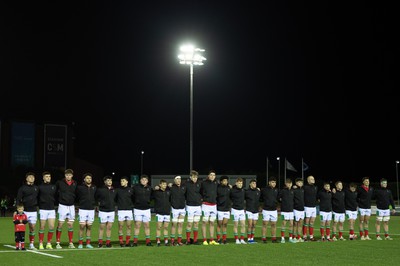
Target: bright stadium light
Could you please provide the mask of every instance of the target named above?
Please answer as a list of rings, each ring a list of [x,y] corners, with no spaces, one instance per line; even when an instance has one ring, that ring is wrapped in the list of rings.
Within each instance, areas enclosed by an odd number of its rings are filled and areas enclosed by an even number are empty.
[[[180,64],[189,65],[190,67],[190,165],[189,174],[193,167],[193,65],[203,65],[206,58],[201,54],[206,51],[203,49],[197,48],[192,45],[188,44],[189,45],[184,45],[180,47],[180,53],[178,57]]]

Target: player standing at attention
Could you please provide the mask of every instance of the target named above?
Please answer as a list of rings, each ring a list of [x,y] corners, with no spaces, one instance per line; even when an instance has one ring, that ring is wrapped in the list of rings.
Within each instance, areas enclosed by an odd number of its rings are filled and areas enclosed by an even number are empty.
[[[166,180],[162,179],[159,183],[159,189],[153,191],[152,197],[154,200],[154,211],[156,215],[157,220],[156,235],[156,240],[157,246],[161,245],[160,237],[161,239],[161,231],[163,230],[164,245],[167,246],[169,245],[168,237],[169,239],[168,231],[171,215],[171,206],[170,201],[171,193],[167,185]]]
[[[54,231],[56,214],[55,210],[56,192],[56,185],[51,184],[51,173],[46,171],[42,173],[43,183],[39,185],[39,195],[38,195],[40,226],[39,231],[39,249],[42,250],[44,249],[43,243],[44,239],[44,233],[46,222],[48,223],[48,229],[46,249],[53,249],[51,242],[53,237]]]
[[[316,210],[317,192],[318,188],[315,185],[315,178],[311,175],[307,177],[307,182],[304,186],[304,201],[305,217],[303,227],[303,240],[307,242],[307,229],[309,233],[309,241],[316,241],[314,238],[314,224],[316,216]]]
[[[354,183],[350,183],[349,188],[345,189],[345,211],[346,215],[349,225],[349,239],[352,240],[356,238],[357,237],[355,234],[354,229],[354,225],[357,218],[357,211],[358,205],[357,200],[358,196],[357,191],[357,185]]]
[[[73,241],[73,225],[75,218],[75,203],[77,184],[73,179],[73,169],[66,169],[64,173],[65,178],[61,180],[57,181],[56,185],[57,189],[57,195],[59,204],[58,209],[58,223],[56,235],[56,249],[61,249],[62,248],[60,244],[61,238],[62,228],[65,221],[67,221],[68,231],[69,245],[68,247],[72,249],[75,248]]]
[[[220,176],[220,182],[217,188],[217,220],[218,218],[217,225],[217,242],[221,244],[227,244],[227,227],[230,216],[231,203],[230,198],[230,194],[231,188],[228,184],[228,176]],[[221,232],[222,234],[222,241],[221,238]]]
[[[141,226],[143,222],[146,242],[146,246],[152,246],[150,236],[150,228],[151,214],[150,205],[152,193],[152,188],[148,185],[149,179],[147,175],[141,175],[140,183],[135,185],[133,188],[134,215],[135,224],[134,233],[134,241],[133,246],[136,247],[138,243],[138,239]]]
[[[218,185],[216,181],[216,174],[214,170],[210,170],[207,179],[202,183],[200,192],[203,200],[202,205],[202,214],[203,212],[202,223],[203,245],[219,245],[219,243],[214,240],[215,228],[215,223],[217,212],[217,187]],[[209,227],[210,242],[208,244],[207,237],[207,224]]]
[[[79,217],[79,236],[78,249],[83,249],[83,238],[86,234],[86,248],[92,249],[93,247],[91,244],[91,231],[95,216],[95,209],[96,203],[95,196],[97,189],[92,183],[93,177],[91,173],[85,173],[83,176],[83,184],[77,186],[77,199],[79,206],[78,219]]]
[[[98,239],[98,246],[99,248],[103,246],[103,241],[104,229],[106,229],[106,247],[108,248],[112,247],[111,242],[111,238],[112,226],[115,219],[115,206],[116,192],[113,187],[112,184],[113,181],[111,176],[106,176],[103,178],[104,186],[97,189],[95,197],[97,202],[99,203],[99,212],[98,216],[100,221]]]
[[[202,196],[200,193],[200,189],[201,185],[198,181],[198,172],[193,170],[192,170],[190,175],[190,179],[185,183],[186,193],[186,208],[187,216],[186,239],[186,244],[191,244],[190,235],[193,230],[193,244],[198,246],[198,225],[200,220],[201,214]]]
[[[177,245],[181,246],[183,245],[182,241],[183,225],[186,213],[185,208],[185,200],[186,188],[182,184],[182,180],[181,176],[174,176],[174,184],[170,186],[171,196],[171,209],[172,217],[171,236],[170,234],[171,240],[171,245]],[[175,242],[176,230],[178,234],[177,242]]]
[[[278,198],[281,203],[281,216],[282,220],[281,229],[281,243],[285,243],[285,237],[286,223],[289,222],[289,242],[292,243],[297,243],[296,238],[293,237],[293,225],[294,215],[293,211],[294,207],[294,192],[292,188],[292,181],[289,177],[285,181],[285,187],[281,190],[280,190]]]
[[[247,233],[248,243],[252,244],[256,243],[254,240],[255,231],[257,222],[259,217],[260,197],[260,190],[257,186],[257,181],[254,179],[252,179],[249,184],[249,186],[245,191],[246,213],[248,225],[247,229]]]
[[[364,177],[362,180],[362,185],[358,188],[357,192],[358,196],[358,204],[360,217],[359,222],[359,229],[361,240],[372,240],[369,236],[369,221],[371,214],[371,201],[373,193],[373,189],[370,186],[370,182],[369,177]]]
[[[374,191],[373,198],[376,199],[377,208],[376,215],[376,240],[383,240],[380,236],[380,227],[382,221],[383,223],[384,232],[385,236],[385,240],[393,240],[389,235],[389,227],[390,213],[395,214],[395,204],[393,199],[392,192],[387,187],[387,180],[383,178],[380,181],[380,187]],[[391,206],[391,211],[390,209]]]
[[[117,210],[118,218],[118,234],[119,242],[121,247],[130,246],[131,233],[133,218],[133,204],[132,200],[133,190],[128,184],[128,177],[124,176],[120,180],[120,187],[116,189],[116,203],[118,211]],[[124,224],[126,227],[126,237],[124,243],[123,236],[123,232]]]
[[[231,213],[233,220],[234,223],[233,228],[234,236],[236,244],[247,244],[247,242],[245,242],[244,237],[246,231],[245,224],[245,213],[244,208],[245,204],[244,199],[245,201],[245,192],[243,188],[243,179],[241,178],[237,178],[236,181],[235,185],[231,190],[230,196],[231,198],[232,204]],[[241,231],[240,238],[239,240],[238,233],[238,229],[240,223]]]
[[[303,238],[302,237],[302,227],[305,213],[304,210],[304,194],[303,183],[303,179],[299,178],[296,178],[295,183],[295,185],[293,189],[294,195],[294,235],[295,237],[297,233],[297,242],[304,242]]]
[[[25,176],[26,182],[19,189],[17,194],[16,203],[17,205],[20,204],[24,206],[26,216],[27,216],[29,227],[29,243],[30,241],[29,249],[36,250],[34,246],[35,230],[37,220],[38,196],[39,188],[34,184],[35,180],[35,174],[32,172],[28,172]]]
[[[272,243],[277,243],[276,234],[276,225],[278,217],[277,207],[278,201],[278,196],[279,192],[276,186],[276,177],[270,177],[268,181],[268,186],[262,189],[261,192],[260,201],[262,201],[262,206],[263,210],[262,212],[263,218],[262,235],[262,239],[263,243],[267,243],[266,235],[267,231],[267,227],[270,222],[271,226],[271,237]]]
[[[344,225],[345,217],[345,193],[343,190],[343,185],[341,181],[337,181],[335,184],[335,188],[332,189],[332,200],[333,222],[333,235],[332,239],[333,241],[337,241],[338,239],[342,241],[346,240],[343,236]],[[337,233],[337,227],[339,224],[339,233],[338,238],[336,237]]]

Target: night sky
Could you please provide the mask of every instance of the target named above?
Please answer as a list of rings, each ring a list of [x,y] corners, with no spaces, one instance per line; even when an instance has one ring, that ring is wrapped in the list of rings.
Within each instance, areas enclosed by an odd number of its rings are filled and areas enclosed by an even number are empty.
[[[363,176],[370,175],[376,182],[381,176],[395,182],[395,161],[399,159],[399,98],[395,88],[395,39],[398,33],[395,9],[382,3],[363,2],[339,4],[333,1],[291,1],[228,1],[183,1],[178,4],[173,1],[142,1],[104,1],[60,1],[44,3],[0,3],[1,46],[0,61],[2,65],[0,119],[16,119],[75,124],[75,156],[102,166],[106,172],[114,171],[119,175],[140,172],[140,152],[144,149],[144,171],[148,174],[180,174],[189,172],[189,67],[179,64],[177,57],[180,45],[190,42],[205,50],[206,64],[194,68],[194,168],[204,175],[213,168],[220,174],[265,174],[266,157],[270,157],[275,172],[277,167],[276,157],[286,158],[300,171],[302,157],[311,169],[305,173],[315,175],[317,179],[338,179],[360,181]]]

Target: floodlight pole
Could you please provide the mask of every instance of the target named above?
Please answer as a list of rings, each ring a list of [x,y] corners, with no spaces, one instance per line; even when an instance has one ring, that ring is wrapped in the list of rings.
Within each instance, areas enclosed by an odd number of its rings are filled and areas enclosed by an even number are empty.
[[[277,157],[278,163],[278,187],[280,190],[280,157]]]
[[[193,64],[190,64],[190,164],[189,175],[193,168],[193,74]]]
[[[143,175],[144,163],[144,152],[142,149],[141,154],[141,175]]]
[[[396,161],[396,178],[397,194],[398,206],[400,206],[400,201],[399,188],[398,173],[398,167],[399,161]]]
[[[182,53],[178,55],[179,61],[180,59],[180,64],[190,65],[190,146],[190,164],[189,175],[193,168],[193,101],[193,82],[194,70],[193,65],[203,65],[203,61],[207,59],[200,54],[205,51],[204,49],[196,48],[191,45],[187,45],[180,48]]]

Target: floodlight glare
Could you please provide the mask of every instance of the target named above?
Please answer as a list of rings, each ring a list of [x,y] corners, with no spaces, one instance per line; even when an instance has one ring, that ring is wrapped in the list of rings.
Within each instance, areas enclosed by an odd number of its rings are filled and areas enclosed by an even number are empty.
[[[190,67],[190,165],[189,174],[193,167],[193,65],[203,65],[206,58],[202,54],[205,50],[200,48],[196,48],[192,45],[185,45],[180,47],[180,53],[178,57],[180,64],[189,65]]]

